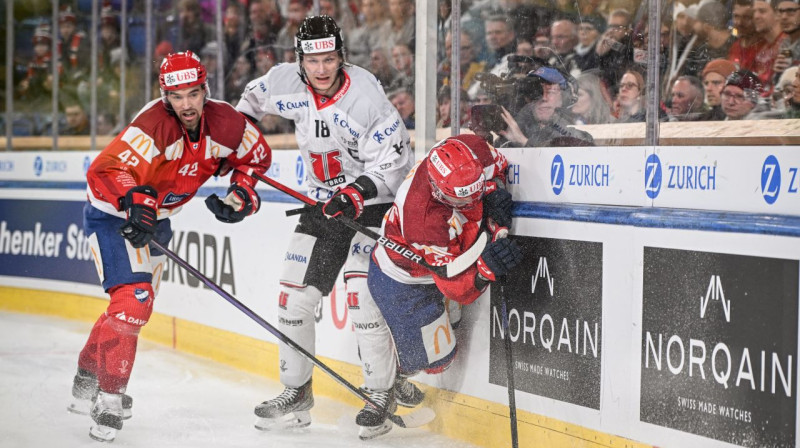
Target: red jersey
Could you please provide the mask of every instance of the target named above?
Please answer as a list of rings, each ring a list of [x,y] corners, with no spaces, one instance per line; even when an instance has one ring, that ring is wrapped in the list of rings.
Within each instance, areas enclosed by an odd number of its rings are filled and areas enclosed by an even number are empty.
[[[250,175],[253,171],[263,176],[271,162],[271,150],[258,129],[228,103],[209,99],[204,106],[200,126],[200,135],[196,142],[191,141],[179,119],[158,99],[147,104],[134,119],[94,160],[87,173],[88,198],[93,206],[107,213],[124,218],[125,214],[120,208],[120,200],[132,186],[151,185],[158,193],[158,218],[162,219],[176,213],[218,169],[222,163],[233,170],[230,181],[254,187],[256,182]]]
[[[457,210],[434,199],[425,163],[420,162],[408,175],[398,190],[394,203],[384,218],[382,232],[387,238],[406,245],[432,265],[445,265],[463,253],[474,244],[481,230],[483,211],[482,201],[467,210]],[[474,283],[477,267],[473,265],[462,273],[450,278],[436,276],[423,267],[378,244],[373,253],[374,259],[385,275],[397,281],[408,284],[426,284],[435,283],[445,297],[464,304],[469,304],[479,297],[482,291],[475,288]],[[484,168],[485,177],[499,183],[504,183],[507,164],[506,158],[489,145],[486,153],[473,149]]]

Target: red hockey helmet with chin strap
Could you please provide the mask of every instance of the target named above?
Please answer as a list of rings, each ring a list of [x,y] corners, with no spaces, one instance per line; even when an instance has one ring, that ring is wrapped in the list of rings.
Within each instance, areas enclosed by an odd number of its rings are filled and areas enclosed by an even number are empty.
[[[169,104],[165,92],[172,91],[198,86],[203,86],[206,96],[206,100],[210,96],[210,92],[207,81],[207,72],[199,57],[191,51],[185,51],[185,52],[171,53],[164,58],[160,66],[159,81],[162,99],[164,103]]]
[[[460,140],[448,138],[432,149],[428,155],[426,161],[429,180],[432,186],[432,194],[438,201],[458,209],[469,208],[482,199],[485,189],[485,180],[483,169],[476,156],[469,147]]]

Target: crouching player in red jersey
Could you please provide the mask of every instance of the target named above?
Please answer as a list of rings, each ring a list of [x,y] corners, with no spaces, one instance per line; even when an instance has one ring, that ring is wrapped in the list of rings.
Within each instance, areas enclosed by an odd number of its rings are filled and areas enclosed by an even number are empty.
[[[74,378],[70,411],[90,415],[94,422],[89,434],[94,440],[113,441],[124,420],[130,416],[131,399],[125,393],[134,363],[139,332],[150,317],[165,255],[147,246],[152,238],[166,246],[172,236],[169,218],[191,199],[209,178],[232,170],[230,187],[224,201],[211,194],[205,204],[221,222],[234,223],[257,211],[260,205],[252,172],[263,176],[271,162],[271,150],[258,129],[228,103],[210,99],[205,67],[191,51],[167,55],[161,64],[159,79],[162,97],[147,104],[134,119],[94,160],[87,173],[88,201],[84,208],[84,223],[103,287],[110,297],[110,302],[105,312],[98,318],[78,359],[78,371]]]
[[[511,225],[511,195],[504,188],[507,160],[480,137],[473,135],[460,135],[440,141],[409,174],[399,188],[393,205],[384,218],[383,235],[412,249],[432,265],[447,264],[470,248],[484,229],[489,230],[494,236],[474,265],[452,278],[439,277],[405,257],[380,245],[376,245],[368,272],[368,287],[383,315],[396,348],[400,374],[410,376],[422,370],[431,373],[440,373],[452,362],[456,353],[456,343],[444,304],[443,297],[466,305],[476,300],[489,284],[521,263],[522,253],[515,241],[498,237],[503,230]],[[387,428],[391,428],[391,422],[384,422]]]

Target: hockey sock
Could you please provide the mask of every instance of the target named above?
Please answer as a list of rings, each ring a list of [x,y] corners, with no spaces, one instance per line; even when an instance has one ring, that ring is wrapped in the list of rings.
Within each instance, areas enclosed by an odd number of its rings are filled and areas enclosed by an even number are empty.
[[[90,333],[87,341],[79,356],[78,365],[80,369],[84,370],[96,375],[97,369],[97,341],[101,326],[105,322],[108,317],[104,311],[98,318],[93,327]]]

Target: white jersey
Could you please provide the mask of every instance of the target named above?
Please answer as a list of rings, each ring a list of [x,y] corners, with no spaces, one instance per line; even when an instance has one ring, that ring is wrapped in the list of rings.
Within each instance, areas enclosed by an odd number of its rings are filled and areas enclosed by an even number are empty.
[[[309,169],[308,176],[311,186],[308,195],[318,201],[327,200],[336,190],[352,182],[361,175],[367,175],[377,187],[378,196],[368,201],[366,205],[392,202],[397,189],[413,165],[414,157],[410,147],[410,137],[398,112],[388,100],[381,86],[373,74],[358,66],[346,65],[344,69],[344,80],[338,92],[330,99],[317,95],[299,76],[300,68],[298,63],[285,63],[273,67],[267,74],[252,81],[246,87],[236,109],[259,120],[266,114],[277,115],[295,121],[295,136],[303,159]]]

